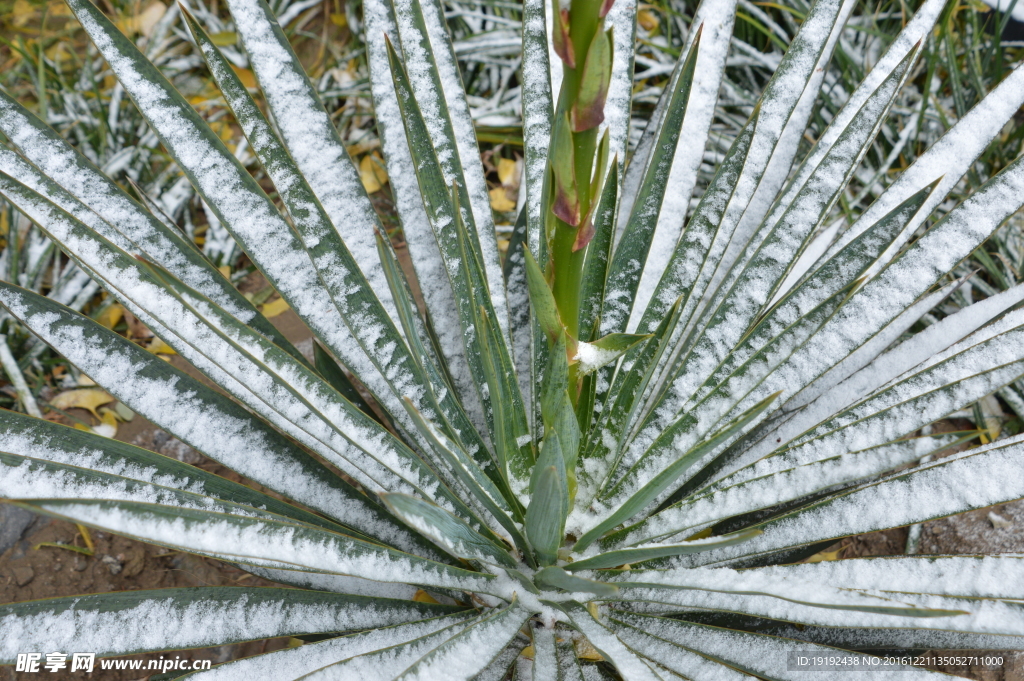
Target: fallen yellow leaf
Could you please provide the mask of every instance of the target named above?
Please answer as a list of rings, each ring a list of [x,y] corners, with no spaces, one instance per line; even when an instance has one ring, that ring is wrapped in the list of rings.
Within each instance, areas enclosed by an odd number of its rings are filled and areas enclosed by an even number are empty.
[[[603,661],[603,657],[591,643],[586,639],[582,637],[574,641],[577,657],[584,660]]]
[[[218,271],[226,278],[230,279],[231,269],[227,264],[222,266],[218,267]]]
[[[515,202],[509,199],[505,187],[497,187],[489,191],[490,201],[491,206],[494,211],[502,213],[509,212],[515,209],[516,205]]]
[[[13,6],[12,15],[12,24],[16,27],[22,27],[29,23],[36,15],[36,11],[32,4],[25,0],[16,0]]]
[[[159,338],[154,338],[147,348],[147,351],[153,354],[158,355],[162,354],[167,355],[172,355],[177,354],[176,351]]]
[[[47,16],[51,18],[56,17],[70,17],[74,16],[72,12],[65,2],[58,0],[51,0],[47,5]]]
[[[505,158],[501,158],[498,162],[497,169],[499,180],[503,186],[518,186],[519,175],[518,170],[518,163],[514,160]]]
[[[829,552],[823,551],[811,556],[804,561],[807,563],[814,563],[840,560],[839,555],[842,551],[842,548]]]
[[[256,79],[253,73],[250,69],[240,68],[232,64],[231,67],[246,88],[252,90],[257,88],[257,84]]]
[[[380,190],[388,181],[388,175],[379,156],[375,153],[365,155],[360,162],[359,170],[361,180],[366,191],[370,194]]]
[[[659,21],[656,15],[652,12],[642,8],[637,14],[637,21],[643,29],[649,32],[654,30],[659,26]]]
[[[124,310],[120,304],[114,303],[107,308],[96,320],[99,323],[109,329],[112,329],[122,319]]]
[[[415,593],[412,600],[416,602],[435,604],[440,604],[440,602],[433,598],[430,594],[423,590],[419,588]]]
[[[535,649],[533,645],[529,645],[524,647],[520,653],[520,655],[528,659],[534,659],[535,655]]]
[[[117,434],[117,423],[116,415],[112,410],[104,409],[104,413],[100,419],[100,423],[92,428],[93,432],[105,437],[112,438]]]
[[[80,408],[88,410],[99,420],[101,415],[95,409],[101,405],[114,401],[113,397],[101,390],[89,389],[77,389],[60,393],[49,403],[57,409],[65,410],[73,408]]]
[[[167,8],[162,2],[154,2],[149,5],[139,14],[135,18],[135,27],[137,31],[147,38],[151,36],[156,25],[165,14]]]
[[[343,27],[347,26],[347,16],[342,13],[332,13],[330,17],[333,24],[339,27]]]
[[[282,298],[278,298],[271,302],[264,304],[261,310],[265,317],[269,318],[278,316],[290,309],[288,303]]]
[[[210,35],[210,37],[212,42],[217,46],[221,47],[230,46],[234,46],[237,42],[237,34],[234,32],[221,32]]]

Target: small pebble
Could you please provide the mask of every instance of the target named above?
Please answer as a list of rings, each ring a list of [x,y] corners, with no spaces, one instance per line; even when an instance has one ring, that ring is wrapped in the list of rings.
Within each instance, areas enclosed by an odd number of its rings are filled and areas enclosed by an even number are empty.
[[[22,567],[16,567],[12,568],[15,584],[20,587],[22,587],[30,583],[35,578],[35,573],[31,567],[24,566]]]
[[[53,567],[53,571],[56,572],[60,572],[62,568],[62,563],[58,561],[54,563]]]
[[[72,565],[73,570],[77,572],[83,572],[87,567],[88,563],[84,557],[76,557]]]

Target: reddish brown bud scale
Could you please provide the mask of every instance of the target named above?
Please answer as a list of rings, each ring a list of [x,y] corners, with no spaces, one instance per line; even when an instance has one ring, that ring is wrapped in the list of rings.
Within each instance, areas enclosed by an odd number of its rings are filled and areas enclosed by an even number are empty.
[[[603,20],[588,50],[580,81],[577,99],[572,109],[572,125],[575,133],[597,127],[604,121],[604,110],[611,79],[613,48],[612,30],[602,31]]]
[[[594,237],[596,231],[590,214],[584,220],[582,225],[578,228],[576,239],[574,242],[572,250],[576,253],[586,247]]]
[[[568,10],[559,8],[559,0],[552,0],[552,4],[554,27],[552,39],[555,52],[569,68],[576,68],[576,63],[574,47],[569,34],[569,14]]]

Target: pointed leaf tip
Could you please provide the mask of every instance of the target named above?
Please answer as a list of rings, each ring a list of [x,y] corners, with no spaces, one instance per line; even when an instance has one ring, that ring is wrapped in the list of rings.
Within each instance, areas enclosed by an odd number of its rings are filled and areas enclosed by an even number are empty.
[[[572,109],[572,122],[574,131],[579,132],[597,127],[604,121],[604,110],[611,79],[613,52],[613,28],[603,32],[603,20],[602,20],[588,50],[579,86],[577,100]]]
[[[577,235],[571,251],[576,252],[587,247],[595,234],[595,228],[592,219],[588,216],[578,230]]]
[[[569,35],[569,14],[568,10],[560,9],[559,0],[552,0],[553,36],[552,35],[553,45],[556,53],[569,68],[576,68],[576,64],[574,47]]]
[[[609,12],[614,4],[615,0],[603,0],[601,7],[599,11],[599,17],[602,18],[606,17]]]
[[[575,153],[568,113],[559,119],[555,131],[554,154],[552,158],[552,167],[554,178],[554,189],[555,195],[552,204],[552,212],[561,220],[571,226],[579,226],[580,218],[580,210],[575,171]]]

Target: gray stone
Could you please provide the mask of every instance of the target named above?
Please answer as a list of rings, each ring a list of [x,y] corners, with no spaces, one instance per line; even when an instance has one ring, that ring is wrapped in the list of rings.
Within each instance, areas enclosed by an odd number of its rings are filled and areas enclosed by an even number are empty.
[[[30,583],[34,579],[35,574],[32,568],[27,566],[20,567],[11,568],[16,586],[22,587]]]
[[[9,504],[0,504],[0,554],[4,553],[21,539],[27,529],[36,518],[36,514],[22,508]]]

